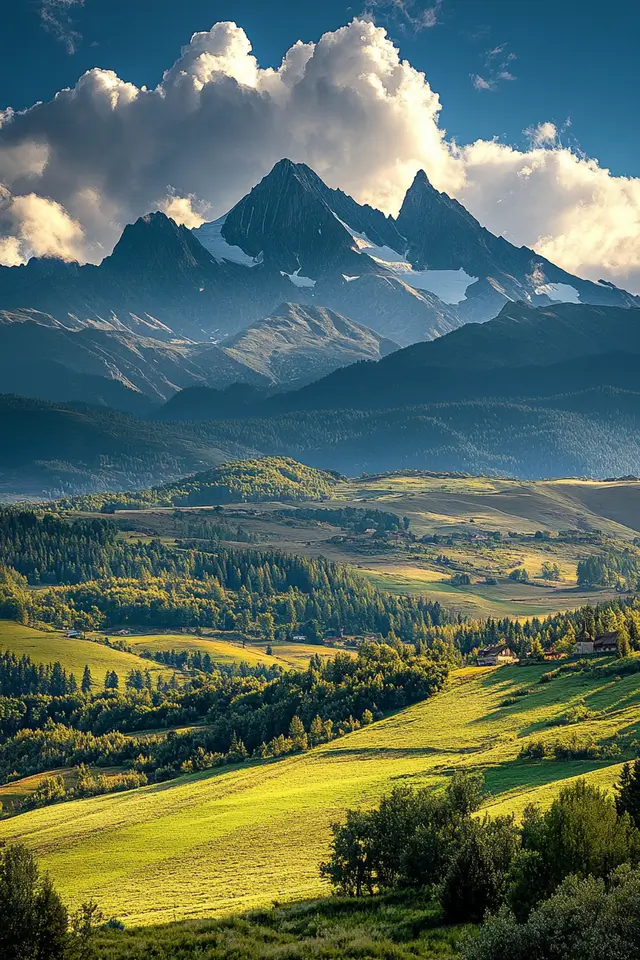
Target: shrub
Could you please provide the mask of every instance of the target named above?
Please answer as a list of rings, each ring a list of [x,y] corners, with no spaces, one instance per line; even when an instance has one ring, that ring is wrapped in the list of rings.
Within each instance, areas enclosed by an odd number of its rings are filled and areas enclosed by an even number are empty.
[[[486,817],[482,820],[469,819],[464,825],[440,890],[440,900],[447,922],[481,922],[487,910],[496,910],[502,902],[506,891],[508,872],[520,846],[520,834],[512,816],[492,819]]]
[[[565,877],[571,875],[604,877],[616,866],[628,862],[636,863],[640,857],[640,834],[628,816],[618,817],[614,802],[603,792],[581,780],[564,789],[546,812],[542,813],[539,808],[530,806],[525,811],[522,826],[522,853],[513,863],[509,901],[517,917],[524,917],[537,902],[552,894]]]
[[[461,945],[462,960],[579,960],[600,960],[604,957],[637,958],[640,939],[640,871],[623,866],[610,875],[608,881],[592,877],[583,878],[571,877],[565,880],[551,897],[535,909],[525,923],[519,923],[513,914],[506,908],[487,920],[474,938],[470,937]]]
[[[520,751],[520,758],[524,760],[538,761],[544,759],[546,755],[546,748],[544,742],[539,740],[533,740],[523,746]]]

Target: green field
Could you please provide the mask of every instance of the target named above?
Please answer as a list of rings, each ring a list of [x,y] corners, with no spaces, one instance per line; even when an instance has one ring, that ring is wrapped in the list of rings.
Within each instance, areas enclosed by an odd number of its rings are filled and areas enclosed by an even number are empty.
[[[529,801],[549,802],[561,785],[579,776],[609,787],[619,774],[619,761],[521,761],[517,754],[529,738],[555,737],[575,730],[601,741],[619,733],[631,740],[639,724],[640,674],[618,677],[609,672],[594,677],[564,674],[546,685],[537,682],[549,665],[492,669],[466,668],[454,674],[446,689],[435,697],[310,752],[271,762],[250,764],[192,776],[126,793],[63,804],[30,812],[0,823],[0,839],[21,838],[35,849],[65,896],[74,902],[93,896],[106,912],[132,923],[152,923],[214,915],[323,893],[316,865],[327,853],[331,822],[341,818],[348,806],[371,803],[396,784],[439,786],[455,767],[485,771],[489,810],[520,812]],[[585,702],[590,718],[572,726],[558,726],[570,705]],[[508,707],[502,702],[522,686],[532,691]]]
[[[576,609],[586,604],[596,604],[615,596],[614,590],[606,589],[579,590],[575,583],[552,587],[538,582],[522,584],[506,580],[490,586],[480,581],[461,587],[452,585],[445,579],[437,579],[433,571],[408,564],[403,565],[379,563],[361,570],[362,574],[377,588],[402,595],[426,595],[429,599],[466,616],[479,618],[508,616],[513,618],[542,617],[553,613]]]
[[[286,669],[306,666],[311,656],[318,654],[324,658],[335,655],[335,649],[302,643],[285,643],[274,641],[271,645],[273,652],[271,656],[266,653],[267,643],[247,642],[244,647],[241,641],[204,636],[199,637],[189,634],[179,634],[149,634],[127,636],[127,643],[135,650],[154,652],[172,651],[170,650],[208,653],[214,663],[225,665],[245,663],[251,666],[264,665],[277,665]]]
[[[393,541],[382,544],[369,536],[354,537],[334,524],[295,518],[296,507],[290,503],[256,503],[226,506],[216,518],[242,530],[253,541],[249,547],[282,550],[298,555],[319,556],[360,568],[377,587],[399,593],[422,594],[468,616],[543,616],[613,597],[612,589],[577,590],[576,567],[580,558],[602,552],[604,542],[621,550],[634,542],[640,531],[640,482],[563,480],[551,481],[521,481],[483,477],[388,475],[347,481],[332,487],[331,498],[322,502],[322,508],[372,508],[410,518],[410,529],[416,538],[438,535],[438,544],[411,544]],[[155,508],[121,511],[117,514],[126,527],[139,526],[143,540],[152,534],[168,542],[185,537],[190,518],[212,517],[211,508]],[[564,542],[556,534],[567,529],[584,533],[600,531],[602,542]],[[544,562],[558,564],[562,580],[548,583],[540,578]],[[512,569],[525,566],[531,582],[516,584],[507,578]],[[449,583],[453,572],[468,572],[472,583],[460,588]],[[535,531],[550,531],[551,539],[535,540]],[[501,541],[486,539],[487,532],[500,531]],[[447,556],[450,566],[440,563],[440,555]],[[122,535],[139,536],[132,528]],[[233,545],[241,549],[248,545],[242,542]],[[278,515],[283,510],[295,517]]]
[[[160,666],[138,656],[87,640],[67,638],[63,632],[54,630],[40,630],[18,624],[12,621],[0,621],[0,651],[9,650],[19,656],[25,655],[31,658],[34,662],[47,664],[59,661],[65,669],[75,674],[77,679],[81,678],[85,665],[88,665],[95,683],[102,684],[107,671],[116,671],[122,681],[132,669],[150,670],[152,677],[161,673],[168,677],[173,671],[169,668]]]

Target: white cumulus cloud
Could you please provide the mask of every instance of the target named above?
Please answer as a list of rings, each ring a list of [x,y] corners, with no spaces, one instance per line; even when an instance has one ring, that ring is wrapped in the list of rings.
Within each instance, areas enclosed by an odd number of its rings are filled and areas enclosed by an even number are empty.
[[[94,68],[53,99],[22,112],[4,111],[0,116],[0,181],[7,193],[0,214],[0,261],[11,264],[45,252],[97,261],[111,250],[126,222],[159,207],[189,226],[223,214],[283,156],[308,163],[330,184],[389,212],[396,212],[417,169],[424,168],[435,186],[459,198],[487,227],[517,243],[530,245],[574,272],[640,289],[640,180],[615,177],[597,163],[561,145],[554,124],[547,122],[529,130],[530,148],[521,151],[496,141],[480,141],[463,147],[449,141],[439,122],[441,103],[424,75],[404,60],[384,30],[369,19],[358,19],[314,42],[293,44],[277,69],[260,67],[245,33],[235,22],[216,23],[209,32],[196,33],[155,89],[139,88],[107,70]],[[491,64],[503,68],[512,57],[502,46],[486,54]]]
[[[80,223],[72,219],[64,208],[57,202],[41,197],[34,193],[15,197],[0,184],[0,232],[4,227],[5,236],[0,238],[0,261],[12,265],[23,262],[28,255],[40,257],[58,257],[68,260],[76,260],[82,256],[86,245],[84,231]]]

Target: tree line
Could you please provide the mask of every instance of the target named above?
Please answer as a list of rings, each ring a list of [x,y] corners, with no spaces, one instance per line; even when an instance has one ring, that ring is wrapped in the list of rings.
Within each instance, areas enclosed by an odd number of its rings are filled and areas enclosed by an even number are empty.
[[[224,763],[266,758],[306,749],[349,732],[393,710],[430,697],[442,687],[448,673],[445,661],[416,653],[411,646],[367,642],[354,657],[342,652],[325,661],[314,656],[306,670],[288,671],[270,679],[257,674],[233,675],[222,670],[190,678],[182,687],[105,689],[93,694],[71,693],[61,697],[39,694],[0,699],[0,777],[24,776],[79,764],[126,767],[157,782]],[[133,738],[126,733],[156,729],[159,733]],[[162,733],[163,728],[192,725],[188,731]]]
[[[462,948],[464,960],[516,960],[604,956],[609,952],[573,952],[585,932],[576,921],[582,914],[578,893],[590,891],[589,901],[604,902],[632,880],[636,899],[640,891],[640,863],[640,761],[624,765],[614,798],[583,780],[564,788],[547,810],[529,804],[519,824],[513,816],[477,816],[483,797],[481,773],[455,773],[444,791],[397,787],[372,810],[349,810],[343,823],[335,825],[330,859],[320,867],[321,873],[343,894],[360,897],[382,892],[421,891],[437,900],[444,923],[486,923]],[[563,937],[553,942],[563,924],[556,911],[562,898],[565,908]],[[615,955],[629,957],[637,954],[620,952]]]
[[[69,523],[56,516],[9,510],[0,514],[0,586],[0,617],[84,628],[126,624],[169,628],[202,627],[255,631],[272,640],[275,626],[306,634],[313,641],[322,640],[322,631],[357,633],[396,634],[410,641],[416,624],[426,626],[448,622],[448,614],[440,605],[421,598],[397,597],[375,589],[354,571],[321,558],[293,556],[275,551],[223,549],[218,542],[171,546],[158,540],[133,542],[119,537],[117,525],[100,518]],[[32,592],[27,586],[52,583],[52,588]]]

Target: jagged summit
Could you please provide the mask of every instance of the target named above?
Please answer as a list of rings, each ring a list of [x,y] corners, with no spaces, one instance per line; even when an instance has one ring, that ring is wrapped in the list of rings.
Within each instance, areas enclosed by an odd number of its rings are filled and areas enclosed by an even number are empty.
[[[497,316],[506,303],[521,300],[535,307],[565,302],[638,307],[640,300],[609,283],[592,283],[571,275],[525,247],[517,247],[487,230],[457,201],[435,188],[424,170],[418,170],[395,219],[329,186],[306,164],[284,157],[224,216],[191,232],[161,212],[147,214],[126,227],[112,254],[97,267],[49,259],[31,260],[26,267],[0,267],[0,310],[37,310],[67,322],[67,318],[136,331],[151,323],[166,336],[221,340],[267,316],[282,302],[292,300],[339,313],[402,345],[439,337],[471,321],[485,321]]]
[[[111,268],[139,269],[142,265],[158,267],[162,265],[169,267],[183,265],[194,266],[209,264],[212,258],[202,247],[189,229],[178,224],[163,212],[153,212],[139,218],[133,224],[127,225],[111,256],[103,262]]]

